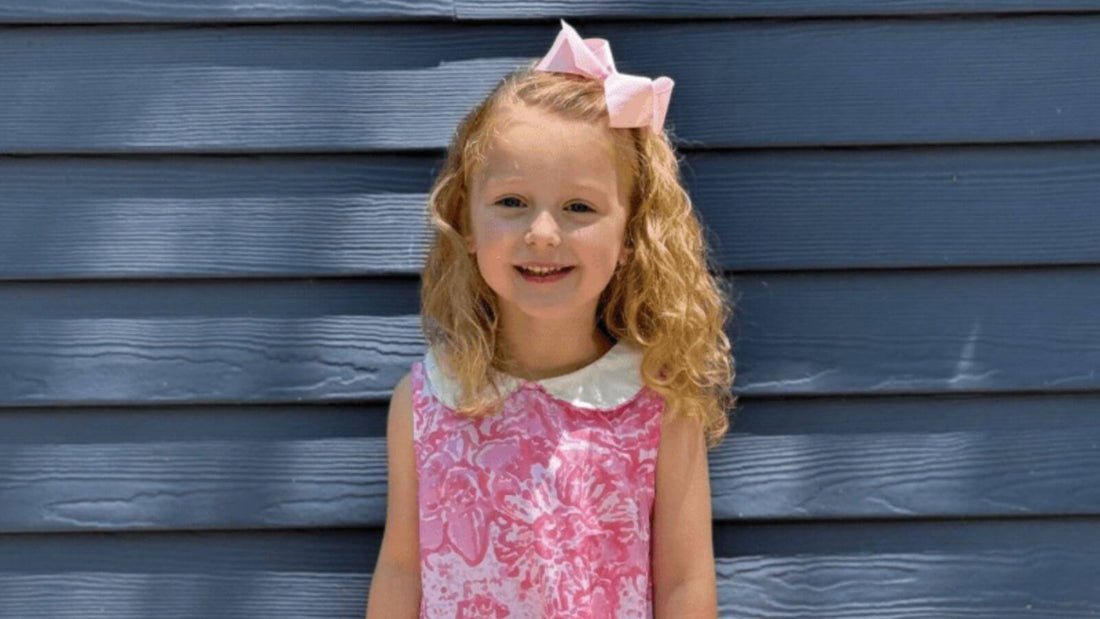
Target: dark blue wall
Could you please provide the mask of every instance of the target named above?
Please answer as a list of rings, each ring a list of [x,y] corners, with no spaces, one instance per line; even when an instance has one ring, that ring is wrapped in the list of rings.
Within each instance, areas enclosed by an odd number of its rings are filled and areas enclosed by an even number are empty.
[[[253,3],[230,1],[0,0],[0,618],[361,618],[386,516],[385,415],[392,386],[424,352],[417,315],[418,277],[429,235],[423,202],[453,125],[506,71],[545,52],[564,16],[583,34],[610,39],[620,70],[677,80],[668,122],[685,156],[684,172],[718,258],[740,294],[733,328],[740,400],[730,435],[710,456],[722,617],[1100,617],[1100,582],[1091,575],[1100,558],[1100,374],[1100,7],[1087,1],[729,1],[336,1]]]

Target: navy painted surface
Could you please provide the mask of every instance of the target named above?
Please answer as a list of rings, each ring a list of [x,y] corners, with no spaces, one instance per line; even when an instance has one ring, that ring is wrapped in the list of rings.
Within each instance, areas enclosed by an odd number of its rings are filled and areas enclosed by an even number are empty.
[[[189,277],[416,276],[427,253],[430,229],[423,205],[441,158],[436,152],[417,155],[276,155],[209,157],[35,157],[0,160],[0,186],[5,206],[0,213],[0,244],[4,249],[0,280],[103,279]],[[1100,210],[1093,207],[1100,190],[1100,150],[1093,143],[1048,145],[889,147],[858,149],[777,149],[715,150],[687,149],[681,171],[705,224],[718,262],[730,273],[769,271],[1094,264],[1100,259]]]
[[[462,114],[509,70],[544,53],[558,30],[557,23],[401,23],[223,26],[136,25],[13,28],[0,36],[0,84],[11,85],[0,98],[0,152],[27,154],[88,153],[229,153],[395,151],[443,148]],[[1100,14],[1088,15],[989,16],[806,20],[671,20],[573,24],[583,33],[595,30],[613,42],[617,66],[623,72],[673,76],[677,84],[666,122],[682,145],[701,148],[823,147],[1071,141],[1100,139],[1100,81],[1095,58],[1100,57]]]
[[[683,170],[720,264],[739,296],[731,329],[741,400],[725,443],[710,455],[721,616],[726,617],[1100,617],[1100,586],[1091,575],[1100,556],[1100,219],[1094,204],[1100,182],[1099,15],[1091,2],[626,2],[438,2],[138,3],[0,2],[0,43],[0,617],[362,617],[382,531],[386,497],[385,415],[392,386],[425,349],[417,321],[418,274],[429,236],[422,204],[454,122],[506,69],[543,52],[564,15],[584,34],[611,39],[621,70],[677,79],[669,121],[685,154]]]
[[[675,2],[660,0],[452,0],[288,0],[264,4],[239,0],[191,0],[185,5],[164,0],[5,0],[0,6],[0,23],[126,23],[130,22],[217,23],[250,22],[392,20],[403,19],[504,20],[556,18],[562,16],[602,18],[709,18],[812,17],[995,13],[1009,14],[1043,12],[1050,13],[1095,11],[1099,8],[1093,0],[859,0],[682,0]]]

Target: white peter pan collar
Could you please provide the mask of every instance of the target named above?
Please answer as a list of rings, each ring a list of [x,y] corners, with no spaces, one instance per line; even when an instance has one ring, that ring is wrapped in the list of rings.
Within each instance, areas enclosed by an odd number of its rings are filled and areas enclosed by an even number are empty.
[[[565,375],[530,381],[500,372],[501,393],[506,397],[527,383],[536,383],[542,386],[553,396],[580,408],[593,409],[603,409],[612,408],[628,401],[644,386],[641,376],[642,349],[626,340],[620,340],[597,360],[584,367]],[[454,408],[458,389],[457,381],[444,374],[435,356],[434,347],[429,347],[424,357],[423,363],[428,377],[429,389],[438,400],[449,407]]]

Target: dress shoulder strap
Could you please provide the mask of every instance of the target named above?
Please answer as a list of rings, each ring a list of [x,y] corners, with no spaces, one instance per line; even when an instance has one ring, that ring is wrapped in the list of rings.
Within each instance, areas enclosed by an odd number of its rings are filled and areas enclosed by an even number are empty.
[[[414,440],[418,441],[430,430],[431,420],[431,405],[432,392],[430,386],[430,379],[423,360],[413,363],[410,373],[410,383],[412,400]]]

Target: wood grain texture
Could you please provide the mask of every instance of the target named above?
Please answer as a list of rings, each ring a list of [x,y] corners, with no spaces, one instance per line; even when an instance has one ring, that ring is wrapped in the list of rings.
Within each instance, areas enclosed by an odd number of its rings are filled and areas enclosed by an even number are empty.
[[[734,279],[734,287],[742,296],[733,337],[740,368],[737,384],[742,395],[821,395],[1095,390],[1100,383],[1100,331],[1095,308],[1100,304],[1100,271],[1093,267],[1074,268],[943,271],[877,271],[746,276]]]
[[[259,441],[242,440],[29,446],[0,446],[0,500],[6,507],[0,511],[0,530],[6,532],[118,531],[343,527],[384,524],[386,507],[386,456],[385,439],[350,439]]]
[[[366,402],[355,401],[344,404],[326,404],[224,405],[180,406],[160,405],[86,406],[80,405],[51,408],[5,407],[0,415],[0,450],[47,445],[115,445],[176,442],[233,441],[327,440],[337,438],[385,438],[388,398]]]
[[[363,617],[370,581],[381,539],[380,530],[335,529],[306,531],[216,531],[56,535],[0,536],[0,617],[75,618],[82,617],[144,619],[169,616],[193,619],[276,617]]]
[[[982,552],[960,550],[920,553],[872,553],[858,552],[810,556],[795,554],[781,557],[763,556],[716,560],[720,617],[819,618],[882,617],[961,617],[1046,618],[1095,617],[1100,611],[1100,588],[1086,575],[1098,555],[1095,547],[1083,549],[1070,542],[1053,546],[1036,547],[1007,543],[1001,550]],[[1050,585],[1036,583],[1036,574],[1042,573]]]
[[[456,122],[506,71],[544,53],[564,15],[585,35],[610,39],[621,71],[676,79],[668,126],[686,158],[682,168],[737,308],[731,331],[740,401],[724,444],[709,454],[721,617],[1094,617],[1100,614],[1100,490],[1100,294],[1097,136],[1100,132],[1100,9],[1092,2],[783,0],[772,2],[551,1],[215,2],[16,0],[1,7],[0,51],[0,618],[362,617],[383,530],[386,493],[386,403],[397,380],[422,356],[417,279],[429,233],[423,210],[427,189]]]
[[[0,7],[0,23],[39,24],[163,22],[167,23],[321,21],[372,21],[376,20],[446,18],[464,20],[557,18],[562,17],[697,18],[821,17],[1034,12],[1084,12],[1096,9],[1096,4],[1088,0],[1064,0],[1040,3],[1035,0],[895,0],[888,2],[869,2],[865,0],[774,0],[767,2],[748,0],[688,0],[674,3],[661,0],[603,0],[596,2],[581,0],[386,0],[307,1],[291,0],[265,4],[241,1],[192,0],[185,5],[159,0],[128,1],[116,0],[77,1],[73,0],[7,0]]]
[[[0,6],[0,23],[30,24],[129,23],[208,23],[318,21],[377,21],[401,19],[454,18],[454,0],[281,0],[277,2],[258,2],[247,0],[190,0],[185,4],[168,0],[5,0]]]
[[[41,157],[0,160],[0,181],[6,207],[0,211],[0,244],[5,250],[0,279],[16,280],[235,277],[419,275],[433,231],[427,218],[427,193],[442,161],[439,152],[416,155],[283,155],[207,157]],[[689,151],[681,169],[718,264],[727,272],[797,270],[1097,264],[1100,260],[1100,210],[1092,208],[1092,196],[1100,194],[1100,151],[1093,144],[856,149],[767,149],[727,152]]]
[[[0,36],[0,83],[16,85],[0,96],[0,153],[316,152],[438,149],[446,145],[457,122],[507,71],[542,55],[558,30],[557,24],[517,23],[504,27],[488,24],[401,23],[198,27],[19,28]],[[671,76],[677,84],[667,123],[677,143],[701,147],[737,148],[1013,142],[1084,141],[1100,137],[1100,84],[1092,58],[1100,54],[1100,15],[1031,15],[1011,18],[878,20],[872,28],[862,19],[668,22],[576,25],[582,31],[613,40],[618,66],[623,72]]]
[[[147,277],[252,277],[417,274],[426,258],[429,235],[427,195],[439,157],[435,156],[320,156],[73,158],[39,158],[0,160],[0,180],[7,208],[0,211],[0,246],[5,247],[5,259],[0,264],[0,278],[27,280],[57,277],[108,279]]]
[[[720,617],[1093,617],[1100,606],[1100,591],[1091,569],[1100,558],[1095,519],[1068,520],[875,522],[793,524],[719,525],[715,527]],[[257,617],[362,617],[380,539],[377,528],[295,531],[187,532],[4,536],[0,540],[6,552],[0,554],[0,616],[43,618],[113,617],[136,619],[158,616],[205,619],[213,615],[237,619]]]
[[[1091,395],[961,398],[867,398],[856,400],[748,400],[740,405],[726,440],[709,454],[714,518],[717,522],[839,521],[864,519],[897,520],[995,517],[1100,516],[1100,420],[1094,415],[1100,396]],[[377,405],[357,411],[345,405],[339,415],[374,419],[370,430],[340,437],[299,438],[286,430],[291,424],[310,425],[317,410],[282,406],[255,422],[251,437],[234,417],[259,418],[259,410],[222,408],[224,420],[174,434],[172,430],[203,411],[192,408],[166,408],[132,412],[136,430],[123,429],[117,414],[79,407],[53,413],[59,437],[41,437],[47,418],[23,424],[13,411],[0,415],[0,505],[0,534],[100,531],[120,532],[231,529],[311,529],[382,526],[385,520],[386,476],[385,407]],[[113,420],[115,437],[103,432]]]
[[[976,13],[1001,14],[1043,12],[1049,13],[1070,12],[1076,13],[1097,11],[1097,4],[1088,0],[1066,0],[1040,3],[1035,0],[893,0],[887,2],[860,0],[771,0],[764,2],[753,0],[692,0],[673,2],[662,0],[602,0],[598,2],[587,0],[455,0],[456,14],[459,19],[523,19],[573,17],[599,17],[681,19],[722,18],[799,18],[810,17],[931,15],[936,14],[952,15]]]
[[[968,517],[1010,517],[1100,514],[1100,493],[1090,471],[1100,470],[1100,398],[1093,394],[1069,394],[1054,396],[1012,394],[999,396],[784,399],[744,400],[733,415],[731,432],[709,459],[715,520],[839,520]]]
[[[0,310],[0,367],[0,405],[59,405],[78,404],[330,402],[383,397],[424,349],[417,308],[418,281],[366,282],[350,287],[337,281],[313,283],[199,282],[164,285],[147,283],[10,285],[3,290],[11,301]],[[738,370],[735,392],[750,396],[785,396],[1092,391],[1100,387],[1100,320],[1095,309],[1100,301],[1100,269],[1083,267],[997,270],[911,271],[770,274],[736,277],[730,282],[736,312],[728,330]]]
[[[1097,264],[1100,260],[1100,212],[1092,206],[1092,196],[1100,192],[1100,151],[1083,145],[1002,145],[993,146],[830,149],[766,149],[731,152],[700,152],[687,155],[683,173],[719,264],[728,271],[878,269]]]
[[[825,521],[795,525],[777,524],[751,524],[715,527],[721,617],[1095,617],[1100,599],[1100,588],[1087,565],[1100,550],[1096,518],[1043,519],[993,520],[975,519],[883,522],[871,520]]]
[[[383,397],[423,352],[418,317],[333,316],[309,318],[222,317],[123,319],[112,318],[12,321],[0,327],[5,346],[0,352],[0,364],[9,369],[0,376],[0,400],[43,405],[81,403],[107,405],[144,402],[148,403],[331,402]]]

